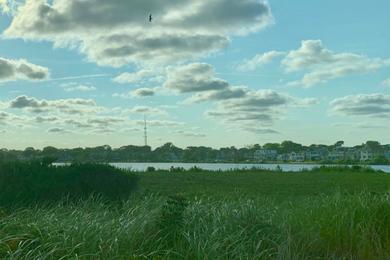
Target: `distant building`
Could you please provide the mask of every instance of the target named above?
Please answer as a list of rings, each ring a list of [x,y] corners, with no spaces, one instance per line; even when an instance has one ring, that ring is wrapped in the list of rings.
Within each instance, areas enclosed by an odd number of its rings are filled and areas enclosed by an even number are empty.
[[[311,161],[317,161],[322,159],[322,154],[320,150],[308,150],[310,151],[306,151],[305,156],[306,160]]]
[[[289,159],[289,158],[288,154],[278,154],[277,157],[277,161],[288,161]]]
[[[299,162],[303,162],[305,159],[305,153],[303,152],[298,153],[294,152],[290,152],[292,153],[289,153],[289,159],[290,161]]]
[[[345,153],[345,159],[354,161],[359,160],[360,160],[360,150],[352,148],[349,148]]]
[[[361,150],[360,153],[360,161],[370,161],[374,159],[375,154],[369,150]]]
[[[258,150],[256,150],[254,154],[254,159],[257,161],[275,161],[277,158],[278,154],[276,150],[262,149]]]
[[[328,154],[328,159],[332,161],[341,161],[345,159],[345,155],[344,151],[343,151],[339,149],[337,149],[330,151]]]
[[[384,157],[389,160],[390,160],[390,150],[388,150],[384,152]]]

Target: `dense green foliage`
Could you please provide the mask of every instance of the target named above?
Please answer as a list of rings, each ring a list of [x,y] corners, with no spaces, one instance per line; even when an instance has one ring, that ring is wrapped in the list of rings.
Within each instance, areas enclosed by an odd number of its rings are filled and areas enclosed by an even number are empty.
[[[299,172],[287,172],[263,170],[259,169],[247,170],[220,171],[216,172],[204,171],[198,169],[195,171],[158,171],[154,172],[140,173],[140,188],[149,192],[161,194],[167,196],[179,193],[191,198],[194,197],[210,196],[219,198],[241,196],[245,195],[246,197],[253,198],[260,196],[265,196],[283,200],[302,198],[319,195],[330,195],[339,191],[352,194],[364,191],[373,192],[373,193],[390,191],[390,174],[378,172],[366,167],[355,166],[351,167],[322,167],[311,170]]]
[[[364,144],[351,147],[341,147],[345,142],[339,141],[332,145],[314,144],[307,146],[289,141],[284,141],[280,143],[269,143],[262,145],[257,144],[241,148],[231,147],[226,147],[218,149],[204,146],[190,146],[183,149],[171,143],[167,143],[152,150],[151,146],[138,146],[130,145],[117,148],[113,148],[108,145],[86,148],[61,149],[50,146],[46,147],[41,150],[29,147],[23,150],[14,150],[0,149],[0,161],[19,160],[34,160],[47,157],[54,158],[58,162],[195,162],[256,162],[259,160],[254,157],[254,153],[261,148],[274,150],[281,155],[293,152],[298,153],[303,153],[311,151],[321,151],[321,156],[316,159],[310,159],[306,158],[304,161],[322,163],[336,163],[345,164],[360,163],[360,158],[351,158],[347,157],[341,160],[327,159],[327,154],[337,148],[345,152],[350,149],[355,150],[357,157],[360,150],[367,150],[372,152],[375,156],[370,160],[365,160],[364,163],[369,164],[385,164],[390,163],[390,144],[383,145],[375,141],[368,141]],[[283,159],[275,159],[268,161],[276,161],[283,162],[294,161],[287,158]]]
[[[390,199],[388,195],[381,196],[364,193],[353,195],[339,195],[310,197],[298,203],[277,203],[265,197],[253,199],[239,197],[216,201],[197,199],[191,202],[184,210],[182,214],[162,212],[167,202],[161,197],[147,197],[131,200],[120,207],[110,207],[105,203],[91,200],[72,205],[25,209],[5,214],[0,217],[0,258],[21,259],[58,259],[62,257],[88,259],[124,259],[160,257],[173,259],[342,259],[389,259],[390,233]],[[181,224],[172,226],[170,222]],[[172,208],[173,213],[179,211]]]
[[[96,259],[142,259],[146,258],[191,259],[390,259],[390,175],[359,167],[349,168],[323,168],[297,173],[286,173],[257,170],[222,172],[210,172],[194,169],[190,172],[182,171],[153,171],[137,174],[140,179],[138,192],[122,203],[112,203],[101,197],[75,201],[63,200],[53,204],[35,204],[22,208],[5,208],[0,211],[0,259],[57,259],[61,258]],[[49,170],[73,169],[81,174],[89,168],[99,168],[101,172],[114,171],[122,176],[130,175],[103,165],[76,165],[66,168],[58,168],[42,165],[35,167]],[[104,180],[105,189],[116,189],[117,182]],[[19,198],[10,198],[15,204]]]
[[[50,202],[59,200],[65,197],[69,200],[77,200],[89,197],[93,195],[102,196],[107,199],[126,199],[131,192],[135,190],[139,178],[132,173],[123,171],[108,165],[94,164],[74,164],[67,166],[57,167],[38,161],[32,162],[6,162],[0,163],[0,206],[10,206],[15,204],[30,204],[36,202]]]

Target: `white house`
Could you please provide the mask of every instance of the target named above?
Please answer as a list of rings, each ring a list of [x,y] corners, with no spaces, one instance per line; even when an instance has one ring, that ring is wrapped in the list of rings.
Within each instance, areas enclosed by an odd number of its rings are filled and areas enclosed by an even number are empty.
[[[328,155],[328,159],[334,161],[340,161],[345,159],[345,155],[344,151],[340,150],[332,150],[334,151],[330,151]]]
[[[292,161],[301,162],[305,160],[305,155],[302,151],[301,153],[292,152],[290,153],[289,154],[289,160]]]
[[[368,150],[361,150],[360,155],[360,161],[369,161],[374,159],[374,153]]]
[[[262,161],[266,160],[273,161],[277,159],[278,154],[276,150],[264,149],[259,149],[261,150],[256,150],[254,154],[254,159],[258,161]]]
[[[360,150],[352,148],[348,149],[345,153],[345,158],[349,160],[360,160]]]
[[[316,161],[322,159],[322,154],[320,150],[316,149],[317,150],[312,150],[306,151],[305,156],[306,160],[312,161]]]

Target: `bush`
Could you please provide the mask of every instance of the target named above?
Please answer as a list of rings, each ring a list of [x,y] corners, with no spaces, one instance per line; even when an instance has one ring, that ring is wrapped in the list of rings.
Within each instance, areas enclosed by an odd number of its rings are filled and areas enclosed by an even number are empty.
[[[171,166],[169,171],[172,172],[186,172],[186,170],[182,167],[177,167]]]
[[[26,204],[45,201],[46,202],[56,201],[67,197],[68,200],[75,200],[84,199],[94,195],[102,196],[105,199],[113,200],[126,199],[132,191],[136,189],[138,177],[130,173],[108,165],[100,164],[74,164],[66,166],[53,166],[38,162],[8,162],[0,164],[0,206],[8,206],[16,204]]]
[[[155,172],[156,171],[155,167],[149,166],[148,166],[146,170],[146,172]]]

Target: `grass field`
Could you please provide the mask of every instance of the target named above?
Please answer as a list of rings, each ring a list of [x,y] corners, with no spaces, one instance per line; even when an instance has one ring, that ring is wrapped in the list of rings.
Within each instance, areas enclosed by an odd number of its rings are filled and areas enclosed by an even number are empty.
[[[140,173],[140,189],[150,192],[164,195],[183,194],[188,197],[201,196],[221,198],[235,196],[254,198],[261,196],[284,200],[303,198],[310,196],[333,194],[336,192],[347,193],[359,193],[363,191],[375,193],[381,193],[390,191],[390,174],[376,172],[370,169],[357,167],[353,169],[344,167],[336,167],[334,168],[322,168],[311,171],[295,172],[291,172],[287,173],[283,172],[263,170],[249,170],[221,172],[197,171],[199,172],[158,172]]]
[[[16,207],[6,202],[0,212],[0,259],[128,259],[160,258],[179,259],[390,259],[390,175],[359,168],[351,169],[342,168],[322,169],[299,173],[286,173],[262,171],[206,172],[154,172],[137,174],[138,178],[127,172],[120,173],[110,167],[94,165],[96,170],[107,173],[104,189],[98,186],[100,192],[90,192],[93,187],[86,193],[93,197],[76,199],[69,194],[61,200],[45,202],[41,196],[38,202]],[[116,181],[110,181],[111,174],[115,180],[131,178],[131,189],[135,188],[133,181],[138,180],[138,189],[130,193],[126,199],[121,196],[105,196],[104,191],[115,191]],[[4,173],[4,167],[0,167],[0,183],[6,183],[9,174]],[[60,170],[74,172],[74,167]],[[70,193],[78,189],[69,188]],[[46,170],[56,170],[46,166]],[[93,174],[88,177],[93,179]]]

